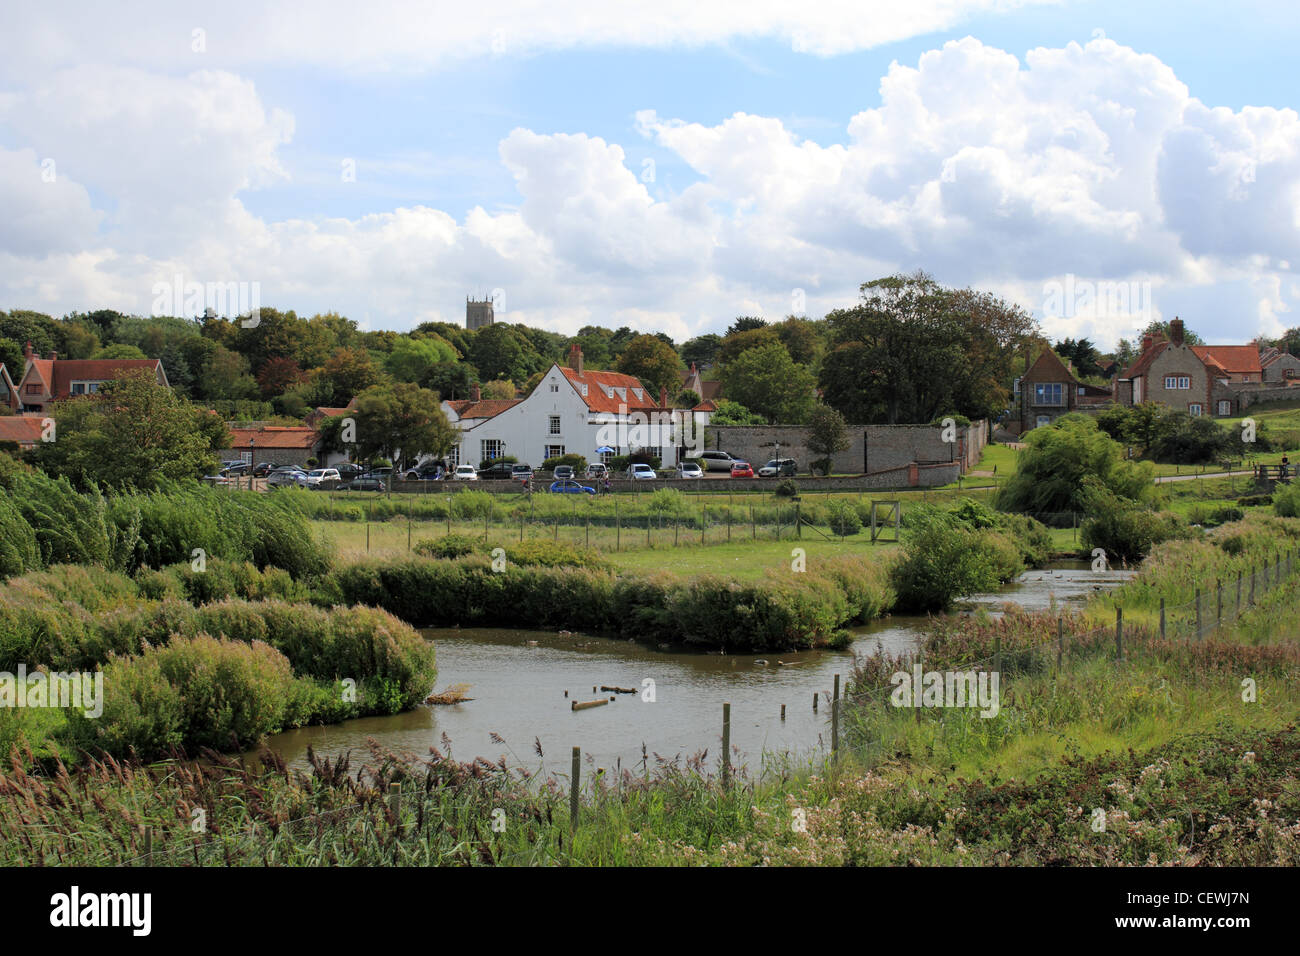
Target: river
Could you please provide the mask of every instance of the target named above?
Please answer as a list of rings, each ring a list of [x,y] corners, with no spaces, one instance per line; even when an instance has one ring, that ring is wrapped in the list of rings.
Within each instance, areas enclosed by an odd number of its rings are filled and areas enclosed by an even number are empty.
[[[713,765],[720,749],[723,702],[731,703],[731,738],[742,753],[732,759],[757,773],[759,760],[807,761],[829,744],[829,709],[823,696],[817,714],[812,707],[813,696],[831,690],[834,674],[849,679],[854,652],[904,654],[916,649],[926,618],[897,615],[855,630],[851,649],[726,656],[655,648],[629,641],[583,635],[499,629],[432,629],[424,632],[438,647],[439,690],[458,683],[469,684],[470,701],[450,706],[423,706],[409,712],[289,731],[270,738],[267,744],[292,766],[305,767],[308,744],[324,757],[350,750],[362,757],[371,736],[388,749],[425,755],[431,745],[445,751],[444,734],[458,759],[505,757],[511,765],[554,772],[569,769],[572,747],[580,746],[590,766],[641,770],[643,744],[652,769],[657,757],[683,760],[706,748]],[[996,594],[980,595],[961,605],[966,613],[982,607],[993,613],[1004,601],[1035,609],[1082,604],[1098,590],[1114,588],[1135,571],[1092,572],[1085,562],[1060,562],[1047,569],[1029,571]],[[569,702],[612,698],[607,705],[574,713]],[[600,684],[637,689],[636,695],[592,693]],[[644,697],[652,680],[654,701]]]

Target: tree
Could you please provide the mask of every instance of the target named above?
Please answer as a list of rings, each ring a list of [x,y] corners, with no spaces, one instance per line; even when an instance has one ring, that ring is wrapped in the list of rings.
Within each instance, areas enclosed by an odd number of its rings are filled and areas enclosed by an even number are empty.
[[[689,409],[693,408],[701,403],[701,398],[699,394],[690,389],[682,389],[675,398],[673,407]]]
[[[757,328],[744,329],[730,333],[722,340],[718,352],[717,359],[720,364],[725,365],[735,360],[746,351],[775,344],[780,344],[781,340],[774,329],[765,325]]]
[[[688,366],[692,364],[699,366],[712,365],[716,360],[722,339],[719,335],[712,333],[707,333],[686,341],[680,351],[681,359]]]
[[[681,377],[680,358],[673,347],[654,335],[640,335],[631,340],[618,359],[617,371],[636,377],[649,391],[656,401],[661,389],[666,389],[673,392],[680,387]]]
[[[370,459],[380,455],[393,460],[399,454],[409,461],[427,453],[444,457],[456,443],[457,433],[440,408],[438,396],[433,392],[408,383],[376,384],[362,392],[356,399],[356,448],[360,459]]]
[[[426,386],[436,367],[448,363],[455,363],[459,357],[454,347],[443,338],[435,334],[418,337],[401,337],[394,342],[385,363],[388,372],[397,381],[411,382]]]
[[[727,337],[741,332],[759,329],[769,326],[767,320],[759,317],[747,316],[741,316],[736,318],[726,331]]]
[[[1089,500],[1085,481],[1092,478],[1113,495],[1131,502],[1151,502],[1155,489],[1153,464],[1122,460],[1122,447],[1101,430],[1093,417],[1080,413],[1071,413],[1057,419],[1049,425],[1032,429],[1027,438],[1027,447],[1020,453],[1016,473],[1008,479],[997,499],[998,509],[1029,514],[1048,524],[1068,527],[1076,514],[1086,512]]]
[[[1157,339],[1163,338],[1167,340],[1171,338],[1170,333],[1170,322],[1153,320],[1143,329],[1142,336],[1151,335]],[[1184,327],[1183,335],[1184,343],[1189,346],[1206,344],[1198,334]]]
[[[1016,364],[1036,326],[1030,314],[987,293],[943,288],[923,272],[908,276],[896,275],[862,285],[862,302],[852,309],[832,311],[827,317],[831,335],[831,350],[822,361],[821,382],[826,401],[852,421],[892,423],[928,422],[941,412],[958,412],[973,419],[991,416],[1006,408]]]
[[[850,447],[846,421],[839,412],[824,404],[818,403],[811,412],[808,422],[808,435],[806,443],[810,451],[818,455],[820,459],[810,464],[821,469],[823,474],[829,474],[832,456],[838,452],[846,450]]]
[[[710,416],[709,425],[758,425],[765,424],[764,419],[737,402],[728,400],[721,400],[716,403],[716,409]]]
[[[134,345],[120,343],[116,343],[101,348],[94,353],[93,357],[98,360],[141,360],[149,358],[141,349]]]
[[[54,440],[38,443],[32,454],[35,463],[52,476],[65,476],[80,488],[96,485],[147,490],[166,480],[193,479],[217,463],[214,452],[228,446],[231,439],[222,421],[207,411],[194,406],[170,389],[159,386],[152,371],[134,370],[106,384],[96,393],[55,403],[50,413],[55,422]]]
[[[794,361],[800,364],[811,366],[816,362],[822,349],[822,344],[817,324],[811,320],[790,316],[781,323],[772,327]]]
[[[1076,374],[1081,377],[1093,377],[1101,375],[1101,355],[1093,344],[1086,338],[1081,338],[1077,340],[1067,338],[1060,341],[1053,347],[1058,356],[1072,364]]]
[[[19,383],[25,371],[25,359],[21,345],[13,339],[5,338],[0,338],[0,365],[4,365],[15,385]]]
[[[540,371],[546,363],[535,351],[531,342],[516,327],[505,324],[495,324],[477,330],[468,355],[481,375],[487,379],[507,378],[516,381],[523,381],[536,371]]]
[[[198,389],[201,396],[208,400],[241,400],[255,398],[259,395],[257,384],[249,372],[249,362],[245,357],[221,345],[217,345],[198,377]]]
[[[262,397],[268,399],[282,394],[302,381],[306,374],[292,358],[278,357],[269,360],[263,365],[256,378]]]
[[[748,350],[724,368],[722,378],[724,391],[730,397],[773,424],[802,424],[807,420],[815,401],[815,379],[808,369],[795,363],[779,340],[769,344]]]
[[[325,363],[318,377],[332,389],[331,404],[336,406],[347,405],[355,395],[379,382],[383,372],[374,362],[369,353],[359,348],[340,348],[335,351]]]
[[[515,398],[517,394],[516,386],[510,380],[495,380],[483,384],[481,393],[483,398],[492,399],[511,400]]]

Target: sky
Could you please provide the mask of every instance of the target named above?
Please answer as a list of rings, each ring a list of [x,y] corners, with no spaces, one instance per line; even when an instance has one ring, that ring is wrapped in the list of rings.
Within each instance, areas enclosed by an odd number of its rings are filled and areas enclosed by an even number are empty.
[[[465,297],[493,297],[499,318],[572,334],[588,323],[667,332],[677,340],[724,330],[737,315],[818,317],[857,302],[864,281],[923,269],[945,285],[989,290],[1031,311],[1051,338],[1087,337],[1107,349],[1155,319],[1180,318],[1209,342],[1242,343],[1300,325],[1300,123],[1296,110],[1300,9],[1278,1],[1143,3],[1090,0],[914,0],[910,3],[659,0],[629,5],[573,0],[461,3],[230,2],[222,4],[52,2],[9,7],[0,37],[0,309],[196,314],[196,288],[206,303],[343,313],[370,329],[406,330],[430,319],[463,323]]]

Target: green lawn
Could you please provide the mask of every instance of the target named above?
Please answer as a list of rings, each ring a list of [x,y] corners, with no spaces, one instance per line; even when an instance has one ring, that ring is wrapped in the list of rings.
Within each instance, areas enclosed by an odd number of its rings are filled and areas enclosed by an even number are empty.
[[[753,541],[747,540],[701,546],[639,548],[607,555],[619,569],[647,574],[657,571],[667,571],[688,576],[708,574],[718,574],[742,580],[756,580],[769,570],[792,570],[796,548],[804,550],[805,569],[813,570],[819,560],[845,554],[878,557],[893,553],[898,545],[891,543],[870,544],[869,534],[859,534],[840,541],[823,539],[820,535],[806,531],[801,539]]]

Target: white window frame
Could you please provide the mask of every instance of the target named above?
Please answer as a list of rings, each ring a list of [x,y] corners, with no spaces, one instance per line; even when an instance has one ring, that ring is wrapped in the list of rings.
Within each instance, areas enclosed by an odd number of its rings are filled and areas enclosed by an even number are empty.
[[[495,460],[504,454],[504,442],[499,439],[480,439],[480,467],[484,464]]]
[[[454,445],[450,450],[446,457],[447,464],[450,471],[453,473],[460,463],[460,445]]]
[[[1232,412],[1232,404],[1230,400],[1220,400],[1218,403],[1218,415],[1221,417],[1226,416],[1230,416]]]
[[[1062,407],[1066,405],[1066,390],[1062,383],[1044,382],[1034,384],[1034,394],[1033,405],[1040,406]]]
[[[1183,390],[1190,389],[1190,376],[1184,376],[1166,375],[1164,381],[1164,386],[1166,390]]]
[[[1189,415],[1196,417],[1200,417],[1203,413],[1203,406],[1199,403],[1189,403],[1188,410]]]
[[[566,455],[565,446],[561,445],[546,445],[544,448],[544,454],[543,459],[548,460]]]
[[[561,419],[561,415],[549,415],[549,428],[548,435],[555,436],[562,435]]]
[[[600,459],[607,467],[611,465],[613,458],[619,454],[618,446],[610,446],[614,447],[614,451],[600,453]]]

